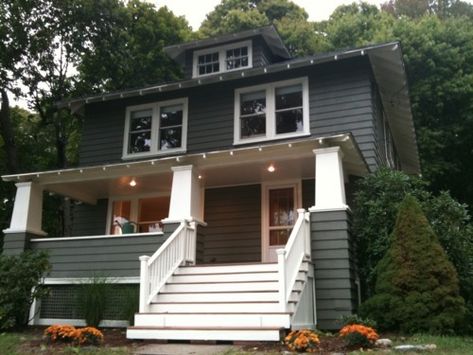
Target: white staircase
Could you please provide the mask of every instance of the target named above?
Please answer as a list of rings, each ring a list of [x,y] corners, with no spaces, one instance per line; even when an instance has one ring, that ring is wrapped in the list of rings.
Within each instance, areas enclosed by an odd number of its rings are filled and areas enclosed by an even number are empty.
[[[314,324],[313,273],[307,254],[303,252],[297,259],[297,269],[286,274],[287,268],[281,266],[281,258],[285,258],[286,253],[280,253],[278,263],[229,264],[211,265],[183,266],[187,254],[183,252],[183,258],[171,272],[161,270],[161,274],[167,274],[166,281],[146,280],[146,270],[153,268],[152,264],[160,257],[142,258],[142,286],[139,291],[146,290],[145,294],[141,293],[140,313],[135,315],[135,326],[127,328],[127,337],[133,339],[205,340],[242,341],[279,341],[281,331],[293,327],[301,322],[305,325]],[[303,239],[299,249],[307,251],[307,244]],[[181,229],[179,233],[188,237],[190,234]],[[159,284],[157,291],[151,291],[154,284]],[[281,283],[281,278],[288,280]],[[174,261],[167,264],[174,265]]]
[[[129,338],[198,340],[255,340],[278,341],[280,337],[280,330],[290,328],[292,312],[305,282],[306,272],[301,272],[297,287],[291,296],[291,309],[287,312],[280,312],[278,300],[278,272],[277,263],[269,264],[236,264],[228,265],[179,267],[151,303],[149,313],[140,313],[135,316],[135,326],[128,328],[127,334]]]

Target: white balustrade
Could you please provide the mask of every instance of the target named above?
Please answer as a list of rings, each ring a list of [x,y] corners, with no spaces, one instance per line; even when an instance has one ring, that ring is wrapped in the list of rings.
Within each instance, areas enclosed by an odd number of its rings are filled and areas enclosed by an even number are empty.
[[[140,271],[140,312],[147,312],[152,299],[157,295],[166,282],[180,265],[191,264],[195,264],[196,258],[196,222],[188,220],[181,222],[179,226],[172,234],[151,257],[145,256],[140,257],[141,266]]]
[[[278,261],[279,287],[279,304],[282,312],[286,312],[288,308],[288,301],[293,290],[303,263],[306,260],[310,260],[311,249],[310,242],[310,223],[309,214],[303,209],[298,209],[298,218],[294,226],[287,243],[284,249],[277,249]]]

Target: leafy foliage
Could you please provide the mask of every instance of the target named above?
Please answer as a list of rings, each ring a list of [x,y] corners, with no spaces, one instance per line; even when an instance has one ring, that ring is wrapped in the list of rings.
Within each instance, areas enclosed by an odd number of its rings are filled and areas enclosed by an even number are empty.
[[[342,327],[349,325],[353,325],[356,324],[361,325],[372,328],[376,328],[377,326],[376,321],[373,320],[368,318],[364,318],[356,314],[351,314],[353,315],[346,315],[342,317],[341,321]]]
[[[94,275],[91,279],[81,284],[77,300],[80,312],[84,318],[87,326],[98,327],[103,318],[107,303],[107,298],[111,289],[111,282],[108,278],[97,275]]]
[[[453,332],[465,315],[464,299],[459,295],[459,285],[456,271],[453,265],[448,259],[435,234],[415,197],[407,195],[400,206],[390,248],[377,267],[377,276],[375,294],[372,298],[368,299],[362,307],[363,313],[375,319],[382,328],[392,330],[398,330],[409,333],[421,332],[438,333],[444,333]]]
[[[350,324],[340,328],[339,335],[344,338],[347,343],[348,347],[359,347],[368,348],[373,346],[376,341],[379,337],[375,329],[361,324]]]
[[[0,329],[3,330],[25,326],[28,320],[28,314],[30,306],[35,298],[40,298],[47,295],[48,290],[45,286],[41,284],[41,278],[45,276],[50,270],[50,266],[47,254],[43,252],[27,251],[18,256],[10,256],[0,255]]]
[[[387,251],[391,242],[391,233],[394,228],[398,209],[403,199],[409,194],[415,196],[420,202],[434,231],[458,273],[461,293],[469,306],[473,300],[473,229],[468,211],[465,205],[456,201],[445,191],[436,196],[427,191],[428,185],[421,179],[407,175],[401,172],[388,169],[381,169],[358,181],[353,218],[354,231],[357,238],[357,256],[359,272],[365,299],[373,294],[376,276],[375,268]],[[466,332],[472,332],[471,328],[466,325],[462,329]]]

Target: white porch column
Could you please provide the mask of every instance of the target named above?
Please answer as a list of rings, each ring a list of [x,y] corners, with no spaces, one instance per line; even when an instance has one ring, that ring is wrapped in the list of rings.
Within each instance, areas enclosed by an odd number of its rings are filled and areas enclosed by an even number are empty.
[[[47,235],[42,229],[43,190],[42,186],[32,182],[22,182],[16,184],[17,189],[10,226],[8,229],[4,230],[5,233],[23,233],[28,232],[37,235]]]
[[[194,167],[190,164],[185,166],[180,166],[172,167],[173,175],[169,215],[165,220],[174,221],[186,219],[193,217],[201,220],[203,219],[201,206],[202,198],[202,193],[199,179]]]
[[[311,212],[329,210],[345,209],[347,208],[345,196],[344,177],[342,161],[343,155],[341,148],[337,146],[337,147],[322,148],[313,150],[315,157],[315,206],[309,209]]]

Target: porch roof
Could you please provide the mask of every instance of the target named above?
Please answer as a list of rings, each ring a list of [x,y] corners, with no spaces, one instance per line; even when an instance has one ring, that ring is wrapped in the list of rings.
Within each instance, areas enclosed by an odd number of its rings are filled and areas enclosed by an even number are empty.
[[[171,167],[181,165],[194,165],[206,187],[228,184],[248,183],[260,181],[264,179],[275,179],[288,178],[295,174],[307,178],[313,178],[315,169],[312,149],[334,146],[340,146],[344,155],[344,167],[348,174],[363,175],[368,172],[368,167],[356,143],[351,134],[337,134],[339,135],[317,137],[301,140],[268,143],[257,146],[251,146],[208,152],[114,164],[36,172],[2,176],[3,181],[20,182],[31,181],[43,186],[46,191],[59,194],[77,200],[94,204],[97,199],[117,195],[144,193],[151,191],[159,193],[169,191],[172,179]],[[277,174],[271,176],[267,175],[266,168],[270,163],[281,167]],[[131,189],[129,183],[133,179],[139,179],[139,187]]]

